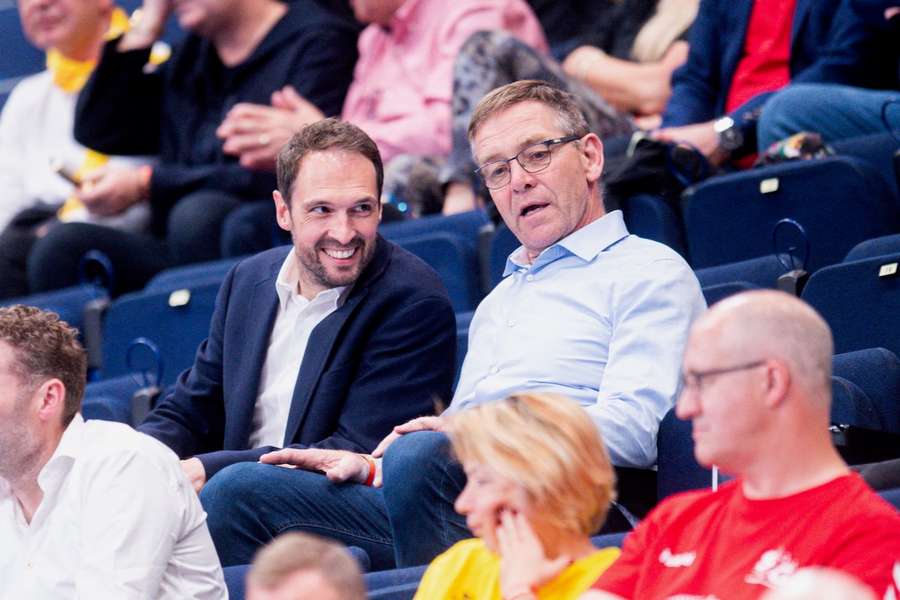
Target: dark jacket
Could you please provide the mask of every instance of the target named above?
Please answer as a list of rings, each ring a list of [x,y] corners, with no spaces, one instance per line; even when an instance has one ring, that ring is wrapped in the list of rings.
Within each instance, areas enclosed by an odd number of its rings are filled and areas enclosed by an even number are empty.
[[[884,46],[885,39],[855,14],[847,0],[797,0],[792,27],[790,66],[791,83],[837,83],[878,88],[889,87],[895,77],[892,60]],[[674,73],[672,95],[665,111],[663,125],[667,127],[704,122],[724,115],[726,101],[734,74],[741,58],[754,0],[702,0],[689,37],[690,50],[687,62]],[[764,93],[756,96],[732,112],[731,116],[742,126],[746,146],[756,148],[755,125],[762,107],[772,93]]]
[[[343,305],[323,320],[311,333],[294,391],[284,445],[370,452],[393,427],[419,415],[433,414],[436,400],[448,404],[455,370],[455,318],[446,290],[434,271],[414,255],[379,237],[373,259],[357,280]],[[162,441],[182,457],[198,455],[209,477],[232,462],[253,461],[273,447],[248,449],[260,378],[278,305],[275,282],[281,266],[290,248],[281,247],[259,254],[238,264],[228,275],[219,293],[208,339],[200,345],[193,367],[181,374],[175,386],[138,429]]]
[[[106,43],[100,62],[79,97],[76,110],[74,136],[80,143],[105,153],[121,155],[159,155],[159,163],[154,169],[150,187],[154,234],[163,236],[167,212],[184,195],[202,189],[217,190],[250,200],[268,199],[276,185],[274,174],[250,171],[240,166],[236,157],[225,155],[215,132],[234,103],[245,102],[269,105],[272,92],[289,84],[327,115],[339,115],[357,57],[355,25],[331,14],[312,0],[294,0],[286,13],[245,61],[236,67],[225,68],[211,43],[196,35],[189,35],[175,48],[173,56],[153,73],[144,73],[150,50],[117,52],[118,39]]]

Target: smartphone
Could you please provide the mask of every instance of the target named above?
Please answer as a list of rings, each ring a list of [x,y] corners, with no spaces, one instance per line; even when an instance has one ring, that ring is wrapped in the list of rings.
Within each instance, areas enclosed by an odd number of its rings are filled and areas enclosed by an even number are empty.
[[[73,185],[77,187],[81,186],[82,182],[81,178],[72,170],[62,163],[54,160],[51,164],[51,169],[58,175]]]

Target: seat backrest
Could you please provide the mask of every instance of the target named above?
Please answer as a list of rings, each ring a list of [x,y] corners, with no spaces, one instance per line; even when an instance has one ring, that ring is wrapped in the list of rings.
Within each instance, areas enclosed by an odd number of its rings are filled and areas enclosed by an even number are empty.
[[[863,241],[852,248],[845,257],[844,262],[848,262],[892,254],[900,254],[900,234],[891,234],[893,235],[882,236]]]
[[[456,313],[456,320],[457,347],[456,358],[456,367],[454,383],[454,390],[459,378],[461,369],[468,347],[468,339],[469,327],[475,311],[471,311],[463,313]]]
[[[745,282],[761,288],[775,288],[778,277],[788,270],[784,264],[791,265],[789,256],[768,254],[763,256],[732,263],[698,269],[695,272],[701,287],[738,282]]]
[[[60,319],[83,332],[84,322],[84,310],[91,301],[107,297],[107,291],[102,287],[90,284],[85,284],[53,291],[28,296],[0,301],[0,306],[9,306],[17,304],[23,304],[58,313]]]
[[[456,236],[475,246],[477,244],[478,230],[489,221],[486,213],[480,210],[476,210],[447,216],[435,215],[415,219],[381,224],[378,231],[383,237],[400,244],[404,238],[417,237],[425,234],[446,233]]]
[[[900,274],[896,273],[900,265],[900,253],[834,265],[822,269],[812,275],[802,294],[802,298],[815,308],[824,318],[832,329],[836,354],[874,347],[882,347],[900,355]]]
[[[735,281],[735,282],[719,284],[703,287],[702,290],[707,306],[711,306],[717,302],[729,296],[742,292],[757,289],[756,285],[743,281]]]
[[[842,379],[852,383],[866,399],[865,403],[856,402],[851,415],[841,419],[837,413],[840,403],[836,393],[832,413],[832,422],[841,423],[900,434],[900,358],[893,352],[884,348],[868,348],[863,350],[838,354],[833,357],[833,375],[835,380]]]
[[[397,243],[426,262],[437,272],[447,289],[454,310],[458,312],[472,311],[481,299],[481,289],[476,249],[474,245],[465,242],[455,235],[444,232],[437,232],[396,239]]]
[[[696,269],[743,260],[787,249],[773,246],[773,233],[776,223],[785,218],[793,219],[803,227],[809,243],[809,255],[805,267],[811,272],[824,266],[840,262],[851,248],[860,241],[896,231],[900,222],[900,210],[873,167],[858,160],[844,157],[831,157],[826,159],[785,164],[712,178],[686,191],[684,197],[684,217],[691,265]],[[780,232],[787,240],[789,232],[786,228]]]
[[[659,197],[646,194],[641,194],[622,200],[622,206],[623,216],[629,232],[638,236],[665,244],[676,251],[687,259],[687,248],[685,242],[683,225],[680,217],[666,201]]]
[[[503,274],[508,256],[517,248],[520,246],[520,242],[506,225],[501,223],[496,228],[493,235],[490,246],[490,257],[488,261],[491,275],[490,280],[493,288],[503,279]]]
[[[168,385],[174,382],[180,372],[192,365],[198,345],[207,337],[220,283],[211,283],[169,292],[140,292],[124,295],[110,305],[104,320],[103,351],[103,376],[107,378],[133,373],[136,367],[156,371],[152,358],[144,351],[135,351],[135,365],[129,366],[127,362],[128,349],[137,338],[145,337],[159,348],[162,365],[162,385]]]
[[[154,276],[147,284],[144,289],[145,292],[156,292],[171,291],[187,287],[223,281],[229,270],[244,257],[240,257],[201,263],[167,269]]]
[[[693,455],[692,422],[678,419],[673,408],[665,416],[660,424],[657,440],[658,457],[657,462],[658,471],[657,488],[658,499],[661,500],[675,493],[695,489],[710,488],[712,480],[712,472],[699,465]]]

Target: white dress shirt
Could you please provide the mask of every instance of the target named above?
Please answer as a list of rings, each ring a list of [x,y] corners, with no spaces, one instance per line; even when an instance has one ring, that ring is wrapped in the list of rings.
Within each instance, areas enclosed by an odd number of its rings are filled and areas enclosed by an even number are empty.
[[[565,395],[579,402],[597,422],[614,465],[646,468],[656,463],[656,437],[660,420],[673,405],[678,388],[682,356],[690,325],[707,308],[697,279],[682,257],[666,246],[628,234],[620,211],[614,211],[578,230],[543,251],[530,265],[523,261],[523,247],[510,254],[503,280],[479,305],[470,324],[468,350],[449,413],[521,391],[551,391]]]
[[[311,301],[299,294],[299,279],[296,253],[292,251],[287,255],[276,280],[276,290],[279,301],[278,311],[272,330],[260,381],[259,392],[255,406],[251,432],[249,439],[250,448],[269,446],[281,447],[289,443],[284,439],[294,391],[301,365],[310,336],[314,328],[342,304],[347,286],[327,289],[320,292]]]
[[[56,450],[37,478],[44,496],[29,525],[7,481],[0,477],[0,600],[116,599],[179,600],[191,599],[216,600],[227,598],[221,567],[206,524],[206,516],[174,453],[161,443],[122,424],[99,421],[85,422],[79,413],[67,427]]]

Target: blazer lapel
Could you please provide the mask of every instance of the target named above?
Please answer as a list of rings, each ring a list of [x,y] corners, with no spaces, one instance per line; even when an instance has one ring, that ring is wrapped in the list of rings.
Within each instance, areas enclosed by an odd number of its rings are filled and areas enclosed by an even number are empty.
[[[311,334],[304,354],[292,397],[292,401],[283,443],[285,447],[292,443],[308,411],[310,399],[323,373],[326,360],[330,355],[341,330],[367,293],[366,288],[348,298],[344,305],[316,326]]]

